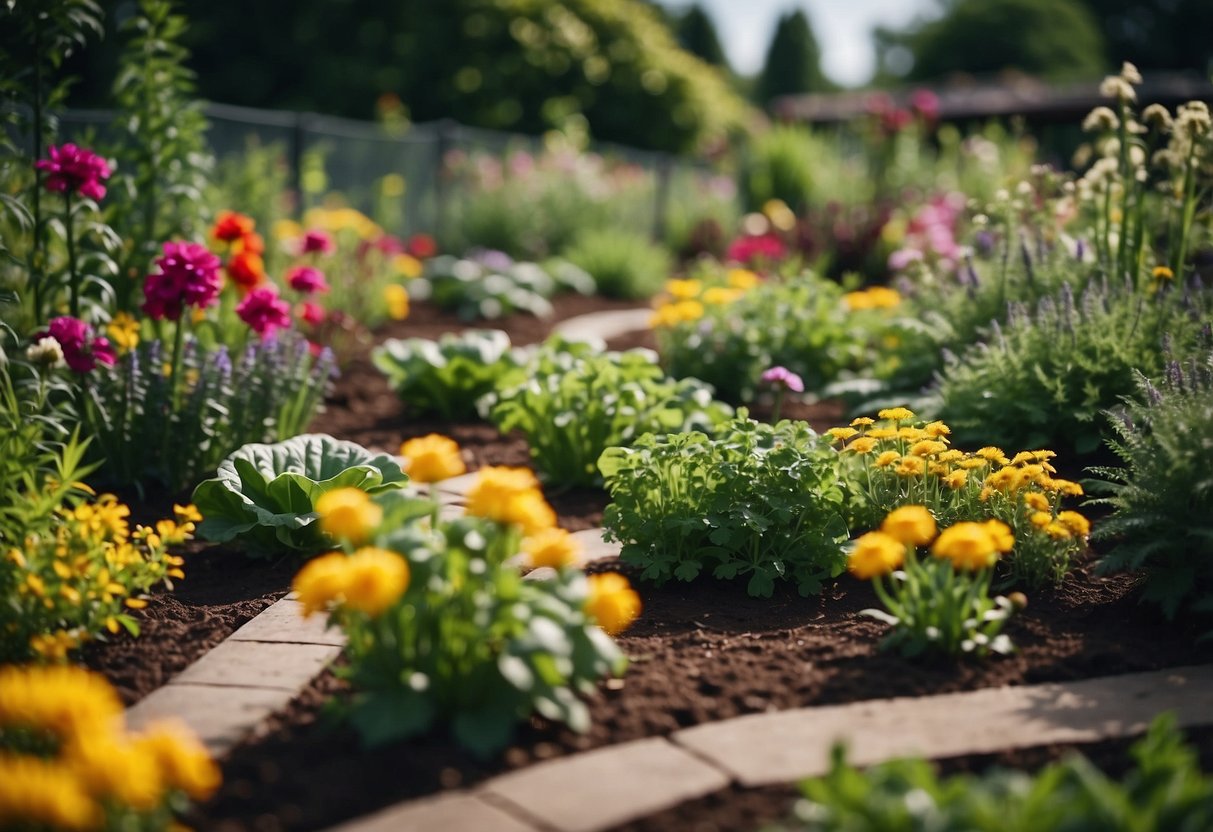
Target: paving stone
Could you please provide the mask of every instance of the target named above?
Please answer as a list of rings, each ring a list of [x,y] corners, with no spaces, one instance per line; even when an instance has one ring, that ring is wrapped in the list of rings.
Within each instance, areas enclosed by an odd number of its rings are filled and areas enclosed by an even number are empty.
[[[755,715],[685,729],[674,734],[672,740],[724,768],[745,786],[782,783],[827,771],[831,746],[840,739],[848,744],[848,760],[860,766],[906,756],[941,758],[1057,743],[1090,742],[1140,733],[1159,712],[1174,711],[1182,725],[1213,723],[1213,664],[1067,683],[998,688],[926,697],[889,699]]]
[[[603,540],[604,529],[594,528],[575,532],[570,535],[581,544],[582,550],[578,563],[583,564],[599,559],[619,556],[622,547],[620,543],[609,543]]]
[[[253,688],[271,688],[295,693],[319,673],[341,651],[337,645],[277,643],[226,640],[199,659],[170,681],[169,685],[186,683],[191,684]]]
[[[216,755],[225,753],[237,744],[272,713],[284,707],[294,695],[290,692],[264,688],[218,687],[209,685],[169,684],[154,691],[125,712],[128,727],[138,730],[157,720],[176,719],[188,725],[212,753]]]
[[[651,738],[617,745],[539,764],[492,779],[481,787],[485,793],[518,807],[525,815],[561,832],[593,832],[606,829],[724,788],[730,780],[723,772],[661,738]]]
[[[463,793],[454,793],[399,805],[333,828],[330,832],[536,832],[536,827],[531,826],[476,796]]]
[[[305,619],[302,615],[302,604],[293,599],[282,599],[272,605],[229,636],[231,641],[278,642],[343,646],[346,641],[344,634],[337,629],[326,629],[327,616],[318,613]]]
[[[652,311],[649,307],[635,309],[606,311],[579,316],[563,321],[554,328],[554,332],[570,339],[583,340],[601,339],[605,341],[626,333],[649,328]]]
[[[470,473],[447,479],[435,484],[435,486],[439,492],[460,495],[465,495],[478,476],[478,472],[472,472]]]

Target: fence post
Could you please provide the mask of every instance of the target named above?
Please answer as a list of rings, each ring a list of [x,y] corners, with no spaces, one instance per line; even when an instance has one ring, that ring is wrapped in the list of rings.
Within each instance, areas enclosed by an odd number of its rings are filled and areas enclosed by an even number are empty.
[[[437,134],[434,146],[433,170],[435,194],[435,211],[433,236],[440,240],[445,239],[449,194],[448,184],[443,175],[443,165],[449,151],[454,148],[458,140],[458,123],[449,119],[442,119],[437,124]]]
[[[306,136],[306,128],[307,114],[296,110],[293,114],[293,121],[290,131],[288,150],[289,154],[289,184],[294,196],[294,211],[295,219],[301,220],[305,210],[302,176],[303,159]]]
[[[670,201],[673,166],[672,160],[668,155],[662,154],[658,159],[656,170],[657,178],[657,185],[655,195],[655,208],[653,234],[655,242],[661,243],[664,239],[667,228],[667,215]]]

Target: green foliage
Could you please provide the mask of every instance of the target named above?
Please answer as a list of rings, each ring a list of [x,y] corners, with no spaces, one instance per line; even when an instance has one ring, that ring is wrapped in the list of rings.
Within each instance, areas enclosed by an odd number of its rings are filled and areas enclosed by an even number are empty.
[[[574,291],[589,296],[595,292],[595,282],[586,272],[568,262],[556,260],[543,265],[527,262],[514,262],[499,252],[487,252],[481,255],[462,259],[451,256],[435,257],[426,263],[424,279],[429,299],[443,310],[454,311],[462,320],[495,319],[521,310],[543,318],[552,314],[552,308],[547,299],[562,292]],[[411,295],[423,298],[413,285]]]
[[[1108,442],[1124,466],[1093,469],[1105,481],[1101,490],[1110,496],[1092,502],[1112,507],[1114,513],[1097,528],[1096,537],[1115,544],[1100,563],[1102,571],[1144,571],[1147,577],[1144,599],[1160,606],[1168,618],[1180,611],[1213,612],[1213,353],[1202,359],[1171,363],[1156,385],[1136,373],[1138,393],[1108,415],[1116,437]]]
[[[675,20],[675,32],[681,47],[711,65],[728,69],[728,61],[720,42],[715,26],[711,18],[698,3],[692,5]]]
[[[124,241],[120,274],[130,278],[116,282],[119,287],[138,287],[140,278],[148,273],[164,239],[194,239],[202,236],[209,208],[202,198],[212,161],[205,145],[206,120],[194,95],[193,73],[186,67],[190,52],[180,44],[188,25],[185,17],[174,13],[175,0],[140,0],[138,11],[122,27],[127,39],[112,92],[119,111],[116,126],[120,138],[112,149],[118,165],[107,203],[107,219]],[[128,309],[138,300],[137,293],[120,290],[119,307]]]
[[[588,228],[579,234],[562,254],[571,262],[591,275],[597,284],[599,293],[607,297],[635,299],[645,299],[655,294],[669,275],[672,265],[669,253],[661,246],[654,243],[644,234],[607,227]]]
[[[749,211],[760,211],[767,202],[774,199],[780,200],[796,211],[803,212],[816,202],[818,177],[831,168],[831,158],[837,163],[838,147],[833,143],[822,139],[807,128],[789,125],[779,125],[751,140],[746,147],[743,168],[740,175],[744,204]]]
[[[821,592],[822,580],[840,575],[845,562],[841,547],[848,534],[841,512],[843,499],[837,454],[804,423],[784,420],[775,426],[755,422],[743,408],[734,420],[721,424],[712,438],[697,431],[643,436],[630,447],[609,447],[598,461],[613,502],[603,514],[608,537],[623,543],[622,560],[643,569],[642,578],[661,584],[673,577],[689,582],[705,571],[720,579],[748,578],[747,593],[769,598],[777,581],[792,581],[803,596]]]
[[[193,502],[204,518],[198,527],[199,536],[217,542],[237,540],[257,554],[270,554],[285,549],[311,554],[333,543],[319,528],[314,504],[323,494],[341,488],[357,488],[372,494],[403,487],[408,481],[397,460],[384,454],[375,454],[354,443],[322,434],[303,434],[275,444],[246,444],[220,464],[216,477],[202,482],[194,491]]]
[[[208,205],[218,208],[236,209],[254,219],[257,228],[273,236],[274,225],[288,215],[289,168],[285,146],[281,144],[263,144],[255,137],[250,137],[239,152],[226,156],[217,162],[210,177],[205,198]],[[281,273],[283,264],[279,247],[271,243],[264,254],[268,271],[273,274]]]
[[[794,829],[813,832],[1036,832],[1047,829],[1059,832],[1136,832],[1140,830],[1178,830],[1193,832],[1213,825],[1213,779],[1201,772],[1196,751],[1185,743],[1175,726],[1174,715],[1160,715],[1130,751],[1134,765],[1120,781],[1112,780],[1081,755],[1070,755],[1033,774],[996,768],[981,775],[961,774],[942,779],[930,763],[917,758],[880,764],[863,771],[846,764],[844,748],[835,748],[830,773],[801,784],[805,800],[797,808]]]
[[[1195,345],[1201,323],[1210,316],[1210,295],[1202,289],[1165,290],[1152,294],[1135,290],[1131,284],[1091,283],[1076,300],[1066,284],[1055,298],[1044,298],[1032,308],[1013,304],[1004,327],[994,322],[987,342],[978,342],[948,364],[938,384],[940,414],[953,428],[978,442],[1021,447],[1055,446],[1085,454],[1094,451],[1101,442],[1100,414],[1133,392],[1133,369],[1154,377],[1162,368],[1161,346],[1165,332],[1178,356],[1188,355]]]
[[[469,330],[460,335],[446,333],[437,341],[422,339],[388,339],[372,352],[373,363],[387,378],[390,385],[412,410],[418,413],[435,413],[447,420],[465,419],[475,416],[477,400],[492,391],[502,375],[519,365],[520,359],[511,349],[508,335],[501,330]]]
[[[591,694],[599,677],[621,674],[627,662],[610,637],[590,621],[584,609],[588,594],[587,579],[579,570],[567,567],[542,580],[523,579],[516,567],[504,561],[519,552],[518,531],[474,516],[429,524],[414,521],[430,504],[389,494],[376,499],[385,509],[384,522],[374,544],[408,559],[409,583],[402,597],[378,617],[339,606],[330,619],[349,634],[347,676],[356,692],[350,706],[350,721],[367,744],[379,745],[408,738],[436,726],[448,727],[458,743],[484,758],[507,746],[517,724],[537,712],[583,733],[589,727],[589,710],[578,694]]]
[[[144,341],[121,357],[112,369],[98,373],[85,392],[85,418],[103,476],[117,484],[141,486],[151,480],[167,486],[171,494],[193,485],[236,448],[251,442],[271,442],[289,438],[305,429],[320,406],[335,366],[331,352],[326,350],[314,358],[304,337],[286,332],[275,339],[249,342],[234,360],[226,347],[207,348],[193,338],[185,339],[179,371],[183,386],[175,392],[166,351],[159,340]]]
[[[780,16],[766,54],[766,58],[755,89],[755,98],[760,105],[767,106],[774,99],[780,96],[827,91],[830,86],[820,69],[821,51],[808,19],[803,10],[797,9]]]
[[[627,445],[645,433],[665,433],[699,429],[709,431],[733,414],[729,406],[712,399],[712,388],[692,378],[676,381],[665,376],[657,365],[655,353],[640,348],[623,352],[603,352],[591,344],[563,341],[557,337],[546,342],[524,365],[498,379],[497,391],[487,402],[490,420],[504,433],[517,428],[526,435],[535,469],[550,483],[561,485],[593,485],[599,480],[597,462],[606,447]]]

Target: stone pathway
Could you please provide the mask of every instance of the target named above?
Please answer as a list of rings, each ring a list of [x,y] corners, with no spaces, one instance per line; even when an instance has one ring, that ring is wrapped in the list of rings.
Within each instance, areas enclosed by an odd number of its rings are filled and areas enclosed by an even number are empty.
[[[606,341],[627,333],[649,328],[649,322],[653,314],[652,308],[644,308],[597,312],[568,319],[555,326],[552,332],[571,339],[586,340],[600,339]]]

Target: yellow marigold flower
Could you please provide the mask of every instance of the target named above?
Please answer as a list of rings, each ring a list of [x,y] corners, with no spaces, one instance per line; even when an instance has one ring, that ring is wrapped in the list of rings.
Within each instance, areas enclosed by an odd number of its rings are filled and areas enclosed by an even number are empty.
[[[1037,512],[1051,512],[1051,506],[1050,502],[1046,496],[1039,492],[1027,492],[1022,498],[1025,505],[1029,508]]]
[[[983,526],[991,536],[996,548],[999,553],[1008,553],[1014,548],[1014,536],[1011,529],[1007,524],[995,519],[991,519],[984,522]]]
[[[1166,266],[1161,265],[1155,267],[1152,272],[1152,275],[1155,280],[1170,280],[1174,278],[1174,274],[1173,270]]]
[[[521,550],[528,556],[530,565],[534,568],[548,567],[559,569],[576,563],[581,547],[576,538],[562,528],[552,527],[524,539]]]
[[[292,588],[297,594],[305,618],[317,612],[323,612],[332,604],[339,602],[344,596],[349,573],[346,567],[346,558],[341,552],[333,552],[326,555],[314,558],[301,569],[292,582]]]
[[[871,307],[868,294],[863,291],[853,291],[843,295],[842,300],[846,308],[850,311],[858,311],[867,309]]]
[[[743,293],[741,290],[723,287],[711,287],[704,292],[702,296],[703,303],[710,305],[726,305],[734,302],[740,298]]]
[[[1084,492],[1081,485],[1074,482],[1062,479],[1050,479],[1053,489],[1066,496],[1083,496]]]
[[[898,438],[906,441],[915,442],[925,439],[927,435],[923,429],[910,426],[903,426],[897,429],[896,434]]]
[[[1017,483],[1018,475],[1017,470],[1010,468],[1002,468],[988,476],[985,481],[985,485],[993,489],[1001,491],[1012,491]]]
[[[941,421],[933,421],[924,426],[924,430],[929,437],[934,438],[940,438],[951,434],[951,428]]]
[[[702,291],[702,281],[695,279],[671,279],[666,282],[665,287],[666,293],[679,300],[688,300],[698,298]]]
[[[641,612],[641,601],[638,594],[633,590],[625,577],[613,571],[587,576],[589,592],[584,608],[587,615],[609,635],[616,635],[629,628]]]
[[[937,460],[942,463],[950,463],[962,460],[965,456],[963,452],[955,449],[948,449],[937,455]]]
[[[963,571],[977,571],[992,566],[998,556],[998,547],[993,536],[983,523],[972,522],[960,522],[942,531],[932,547],[932,553],[935,557],[950,560],[954,568]]]
[[[400,453],[405,459],[403,469],[413,481],[421,483],[434,483],[464,474],[468,470],[461,457],[458,444],[450,438],[436,434],[430,434],[425,436],[411,439],[401,444]]]
[[[101,808],[88,793],[84,786],[70,769],[58,763],[29,756],[2,754],[0,758],[0,826],[7,828],[47,828],[82,832],[103,828],[104,815]]]
[[[1010,461],[1008,464],[1013,465],[1018,465],[1032,461],[1036,458],[1033,453],[1029,451],[1020,451]]]
[[[993,446],[988,446],[982,448],[975,452],[975,456],[979,457],[985,460],[1003,465],[1007,465],[1009,461],[1001,449]]]
[[[742,269],[730,269],[727,274],[727,283],[730,288],[741,290],[747,290],[752,288],[760,282],[759,276],[753,271]]]
[[[155,761],[166,784],[172,788],[179,789],[195,800],[205,800],[212,796],[222,782],[221,773],[208,751],[184,725],[174,721],[162,721],[151,724],[136,740],[136,746],[140,752]]]
[[[392,284],[384,287],[383,292],[383,297],[389,317],[394,320],[403,320],[408,317],[410,310],[409,294],[403,285]]]
[[[879,468],[884,468],[900,461],[902,456],[896,451],[883,451],[873,462],[873,466]]]
[[[864,435],[869,438],[879,440],[897,438],[899,432],[892,428],[870,428]]]
[[[531,535],[555,525],[556,519],[555,513],[544,499],[533,473],[529,469],[491,466],[480,470],[478,477],[467,493],[466,513],[506,524],[515,524],[522,527],[524,534]]]
[[[828,430],[827,433],[836,441],[844,442],[852,437],[857,435],[860,432],[854,428],[848,427],[836,427]]]
[[[957,490],[961,488],[967,483],[968,471],[962,469],[958,469],[952,471],[942,478],[943,484],[950,489]]]
[[[274,222],[271,228],[271,235],[278,240],[292,240],[303,236],[304,230],[300,224],[292,220],[286,219],[281,219]]]
[[[977,457],[970,457],[960,461],[957,466],[966,470],[973,470],[979,468],[986,467],[989,463],[984,459]]]
[[[392,261],[393,267],[398,274],[409,279],[414,279],[419,277],[423,274],[424,266],[420,260],[406,253],[400,253],[393,256]]]
[[[935,519],[925,507],[920,505],[906,505],[898,508],[888,514],[879,529],[904,544],[915,546],[925,545],[936,537],[937,529]]]
[[[1085,517],[1077,512],[1068,510],[1058,513],[1057,521],[1067,528],[1077,537],[1086,537],[1090,532],[1090,521]]]
[[[867,580],[890,573],[902,565],[905,557],[905,545],[896,538],[882,531],[873,531],[858,538],[853,549],[848,558],[848,569],[853,575],[861,580]]]
[[[844,450],[853,452],[859,454],[867,454],[873,451],[876,446],[876,440],[868,436],[862,436],[853,440],[846,446]]]
[[[153,756],[144,753],[124,736],[114,732],[95,732],[75,739],[66,749],[69,765],[93,794],[101,798],[109,798],[140,811],[151,811],[162,802],[167,785]]]
[[[20,667],[9,666],[0,669],[0,729],[25,729],[36,732],[47,732],[64,741],[80,734],[98,730],[109,730],[122,713],[122,705],[113,689],[103,677],[75,666]]]
[[[1068,539],[1073,536],[1069,527],[1059,522],[1053,522],[1044,527],[1045,532],[1052,538],[1057,539]]]
[[[359,549],[346,559],[346,574],[343,605],[372,617],[379,616],[397,602],[407,589],[410,575],[408,564],[404,557],[395,552],[377,547],[365,547]]]
[[[875,420],[869,417],[858,417],[850,423],[852,427],[866,427],[875,424]]]
[[[938,441],[929,439],[916,442],[909,450],[910,455],[921,457],[928,457],[940,454],[947,450],[946,444]]]
[[[106,333],[120,353],[125,353],[133,349],[139,344],[141,325],[133,316],[126,312],[117,312],[106,327]]]
[[[913,418],[915,414],[907,408],[903,407],[897,407],[893,408],[883,409],[878,412],[878,417],[883,420],[891,420],[897,422],[904,421]]]
[[[368,494],[360,489],[349,487],[326,492],[318,499],[315,506],[321,529],[324,533],[337,540],[346,540],[356,545],[366,540],[378,526],[382,519],[382,508],[373,502]]]
[[[902,459],[895,470],[899,476],[907,477],[922,476],[926,468],[925,462],[922,458],[909,456]]]
[[[870,287],[867,291],[869,297],[868,301],[870,308],[892,308],[898,306],[902,301],[901,295],[895,290],[891,288],[883,286]]]

